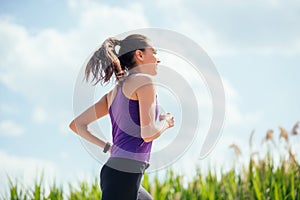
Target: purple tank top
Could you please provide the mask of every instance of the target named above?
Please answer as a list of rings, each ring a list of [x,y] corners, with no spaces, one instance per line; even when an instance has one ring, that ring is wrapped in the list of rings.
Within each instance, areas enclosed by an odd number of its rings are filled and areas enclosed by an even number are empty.
[[[110,157],[114,157],[131,159],[136,160],[143,162],[149,162],[152,145],[152,142],[145,142],[141,137],[140,119],[139,106],[139,101],[130,99],[126,97],[123,93],[122,88],[122,84],[120,84],[117,89],[117,92],[113,101],[109,109],[112,126],[113,146]],[[158,116],[158,105],[156,101],[156,116],[156,120]]]

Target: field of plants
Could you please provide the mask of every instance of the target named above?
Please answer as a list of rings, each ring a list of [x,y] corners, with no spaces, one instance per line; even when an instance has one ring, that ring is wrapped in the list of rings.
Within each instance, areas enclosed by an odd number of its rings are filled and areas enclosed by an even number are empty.
[[[300,200],[300,166],[295,153],[292,149],[300,148],[295,142],[293,146],[291,140],[299,137],[298,129],[299,123],[294,126],[293,131],[289,132],[280,127],[277,139],[275,139],[273,130],[269,129],[263,139],[262,144],[268,145],[268,151],[263,155],[258,151],[252,152],[249,157],[249,161],[247,165],[242,164],[237,161],[236,162],[240,170],[233,169],[222,173],[219,177],[211,169],[207,174],[202,174],[199,169],[193,179],[183,186],[183,176],[176,174],[171,170],[169,170],[166,177],[163,181],[159,181],[158,177],[150,180],[149,176],[145,174],[142,184],[152,195],[155,200],[195,200],[202,199],[206,200],[225,199],[230,199],[271,200]],[[101,191],[99,187],[99,181],[96,177],[92,182],[84,182],[78,183],[78,187],[74,188],[70,183],[68,192],[63,191],[63,187],[54,184],[47,190],[51,191],[46,194],[46,189],[43,184],[43,180],[36,181],[32,187],[25,187],[20,185],[17,181],[9,180],[10,183],[6,194],[1,194],[1,199],[69,199],[73,200],[90,199],[101,199]],[[237,160],[241,154],[241,150],[237,144],[233,144],[229,147],[232,148]],[[278,152],[279,146],[285,147],[280,150],[280,159],[278,163],[274,162],[273,156],[274,152]],[[249,140],[250,149],[252,149],[253,141],[252,142],[253,133]]]

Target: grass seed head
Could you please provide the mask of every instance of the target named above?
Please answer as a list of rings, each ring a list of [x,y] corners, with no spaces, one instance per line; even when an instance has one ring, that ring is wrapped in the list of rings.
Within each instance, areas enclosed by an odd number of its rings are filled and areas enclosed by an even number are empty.
[[[299,135],[299,130],[298,132],[300,122],[297,122],[294,126],[292,132],[293,135]]]
[[[266,141],[271,140],[273,140],[273,135],[274,131],[271,129],[269,129],[266,134],[265,139]]]
[[[285,128],[279,127],[280,131],[280,139],[281,137],[284,138],[287,142],[289,139],[289,138],[287,130],[283,129]]]
[[[235,144],[231,144],[230,147],[231,149],[232,147],[234,151],[236,156],[237,156],[241,155],[241,151],[239,147],[237,147],[239,146]]]

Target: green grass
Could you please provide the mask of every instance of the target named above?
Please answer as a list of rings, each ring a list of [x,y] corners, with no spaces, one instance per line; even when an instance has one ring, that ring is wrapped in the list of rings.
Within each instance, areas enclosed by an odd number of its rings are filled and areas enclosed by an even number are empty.
[[[193,179],[184,187],[182,183],[183,181],[183,176],[177,175],[170,169],[164,181],[159,181],[157,175],[152,181],[146,173],[145,175],[142,184],[152,195],[157,200],[161,199],[164,200],[168,199],[172,200],[203,199],[207,200],[222,199],[239,199],[262,200],[266,199],[275,200],[300,200],[300,168],[297,162],[287,160],[283,160],[280,165],[276,167],[268,155],[266,158],[256,161],[251,159],[247,168],[242,172],[238,173],[233,169],[227,172],[222,173],[219,179],[211,170],[205,176],[198,171]],[[42,199],[69,199],[73,200],[90,199],[101,199],[101,191],[99,185],[99,181],[97,178],[89,184],[87,181],[78,183],[76,188],[69,184],[69,192],[65,194],[62,187],[55,184],[50,185],[50,193],[46,195],[44,186],[41,179],[35,182],[34,186],[27,189],[23,187],[16,181],[9,180],[9,193],[2,199],[33,199],[37,200]]]

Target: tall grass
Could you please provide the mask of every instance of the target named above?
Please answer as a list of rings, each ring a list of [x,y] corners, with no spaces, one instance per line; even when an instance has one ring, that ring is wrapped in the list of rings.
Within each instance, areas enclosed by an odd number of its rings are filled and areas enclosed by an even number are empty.
[[[190,200],[203,199],[213,200],[216,199],[246,199],[265,200],[263,199],[278,200],[286,199],[289,200],[300,200],[300,173],[299,168],[296,164],[283,162],[280,166],[275,167],[269,156],[267,159],[257,161],[251,160],[247,169],[244,173],[238,173],[233,169],[225,173],[221,173],[221,178],[218,177],[210,171],[205,177],[201,173],[197,173],[193,180],[189,182],[187,187],[183,187],[180,183],[183,181],[182,176],[174,175],[172,171],[169,172],[167,179],[163,182],[159,182],[157,177],[155,178],[153,183],[150,183],[146,174],[143,183],[148,192],[149,190],[155,199],[172,199],[181,200],[192,199]]]
[[[251,152],[248,163],[246,166],[236,162],[236,164],[241,166],[239,172],[234,168],[226,172],[221,172],[221,176],[217,176],[213,170],[209,170],[205,175],[198,170],[195,176],[187,184],[182,185],[184,176],[176,174],[171,170],[169,170],[164,180],[160,181],[157,175],[152,181],[146,173],[141,185],[152,194],[155,200],[195,200],[202,199],[206,200],[225,199],[233,200],[238,199],[261,200],[300,200],[300,166],[292,149],[290,142],[291,138],[283,128],[280,128],[280,139],[276,142],[273,137],[274,131],[269,130],[263,140],[263,143],[272,142],[267,152],[263,157],[259,152]],[[90,199],[101,199],[101,193],[98,177],[90,183],[86,181],[78,183],[76,188],[70,184],[68,193],[64,192],[62,186],[57,186],[55,183],[50,186],[48,194],[45,193],[45,189],[42,178],[35,182],[34,186],[30,188],[25,188],[20,185],[18,181],[13,181],[9,178],[9,190],[8,194],[2,196],[3,199],[41,199],[45,200],[50,199],[69,199],[73,200]],[[280,162],[276,164],[271,153],[284,141],[286,153],[281,155]],[[241,155],[241,151],[238,145],[234,144],[229,147],[233,148],[237,158]],[[252,133],[249,142],[250,149],[253,149]],[[298,135],[297,131],[293,129],[292,135]]]

